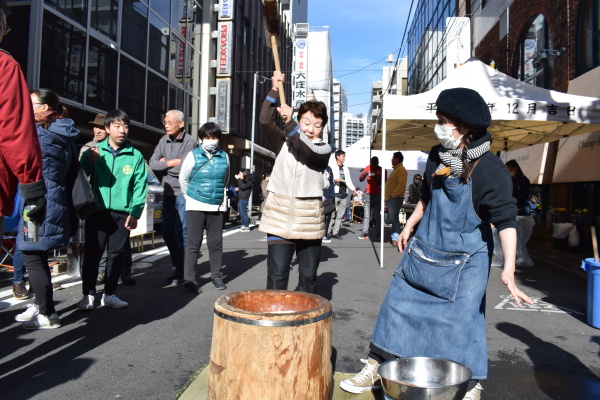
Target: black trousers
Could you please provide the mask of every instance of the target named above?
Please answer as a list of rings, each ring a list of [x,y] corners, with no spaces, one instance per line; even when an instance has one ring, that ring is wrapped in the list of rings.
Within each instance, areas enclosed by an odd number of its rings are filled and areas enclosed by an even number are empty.
[[[99,269],[99,264],[105,248],[107,252],[106,275],[104,293],[109,296],[116,293],[117,286],[123,263],[125,247],[130,238],[130,231],[125,227],[125,223],[128,216],[126,213],[117,212],[106,210],[100,210],[88,217],[85,224],[85,252],[84,261],[82,267],[82,289],[83,295],[94,295],[96,291],[96,281]]]
[[[207,242],[211,274],[211,279],[222,278],[222,254],[224,212],[186,211],[187,233],[187,239],[184,262],[184,280],[196,282],[196,271],[200,248],[202,244],[204,230],[206,227],[207,235]]]
[[[34,303],[38,306],[40,315],[51,316],[55,311],[53,300],[53,291],[51,281],[51,274],[48,262],[48,251],[23,251],[23,262],[29,274],[29,281],[35,296]]]
[[[295,252],[299,261],[299,281],[297,289],[299,291],[316,294],[316,275],[320,260],[322,239],[317,240],[293,240],[294,244],[282,243],[277,243],[268,245],[268,257],[267,264],[268,270],[267,285],[266,289],[287,290],[292,258]]]

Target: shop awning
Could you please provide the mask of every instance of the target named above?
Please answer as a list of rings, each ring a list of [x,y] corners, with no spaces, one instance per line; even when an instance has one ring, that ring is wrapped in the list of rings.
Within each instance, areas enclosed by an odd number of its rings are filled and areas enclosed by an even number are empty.
[[[435,102],[440,92],[446,88],[463,87],[470,88],[478,91],[489,105],[492,116],[492,124],[489,129],[493,136],[492,151],[508,151],[600,130],[600,100],[596,98],[568,94],[536,87],[510,77],[492,68],[476,59],[470,59],[430,91],[412,96],[387,95],[383,96],[383,109],[378,131],[373,140],[373,149],[381,149],[385,134],[386,150],[428,150],[437,143],[433,130],[437,119]]]

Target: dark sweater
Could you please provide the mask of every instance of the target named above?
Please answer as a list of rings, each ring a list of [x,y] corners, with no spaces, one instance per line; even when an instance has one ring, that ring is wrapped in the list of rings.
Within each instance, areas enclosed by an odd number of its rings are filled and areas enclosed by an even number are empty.
[[[254,179],[252,175],[250,175],[242,179],[238,179],[238,198],[241,200],[249,200],[253,185]]]
[[[474,210],[481,220],[487,223],[492,223],[500,231],[507,228],[516,228],[516,221],[517,209],[515,200],[512,196],[512,184],[510,175],[504,163],[495,155],[488,151],[482,157],[472,173],[472,198]],[[429,154],[423,179],[421,200],[427,205],[431,198],[431,182],[437,167],[441,162],[439,155],[440,144],[432,148]],[[483,137],[473,142],[470,147],[475,147],[481,144],[486,140],[491,140],[491,135],[487,132]],[[471,168],[476,163],[472,161]]]

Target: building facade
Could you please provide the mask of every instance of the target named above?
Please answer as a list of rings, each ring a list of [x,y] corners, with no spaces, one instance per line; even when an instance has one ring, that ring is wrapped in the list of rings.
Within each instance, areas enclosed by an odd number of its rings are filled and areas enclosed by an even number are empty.
[[[368,124],[367,123],[367,117],[361,114],[354,116],[350,113],[343,113],[342,120],[342,136],[341,149],[343,150],[355,143],[364,136],[367,135]]]
[[[62,99],[81,132],[80,144],[89,141],[92,136],[91,128],[87,123],[98,113],[121,107],[131,118],[130,140],[148,159],[164,132],[162,124],[165,112],[176,108],[184,112],[187,130],[195,136],[200,125],[209,121],[218,122],[226,134],[222,147],[229,152],[233,170],[244,167],[250,168],[248,157],[254,132],[256,155],[261,172],[270,166],[274,156],[260,130],[253,106],[255,98],[258,109],[270,87],[269,79],[274,68],[272,51],[267,47],[261,0],[41,0],[9,1],[12,33],[3,40],[2,47],[13,55],[25,72],[30,90],[42,87],[55,91]],[[290,72],[292,59],[291,42],[293,9],[301,16],[306,14],[307,0],[278,2],[281,69]]]

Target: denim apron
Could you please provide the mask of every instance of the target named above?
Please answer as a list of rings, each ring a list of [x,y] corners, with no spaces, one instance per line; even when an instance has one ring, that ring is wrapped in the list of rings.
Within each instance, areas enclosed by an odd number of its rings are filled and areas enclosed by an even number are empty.
[[[473,209],[471,191],[471,181],[462,184],[460,178],[434,176],[431,185],[431,198],[416,233],[409,241],[402,260],[393,274],[391,285],[379,313],[371,340],[372,344],[389,353],[402,357],[425,356],[452,360],[470,367],[474,379],[485,379],[487,375],[487,351],[485,327],[485,295],[493,247],[493,240],[490,224],[481,221]]]

